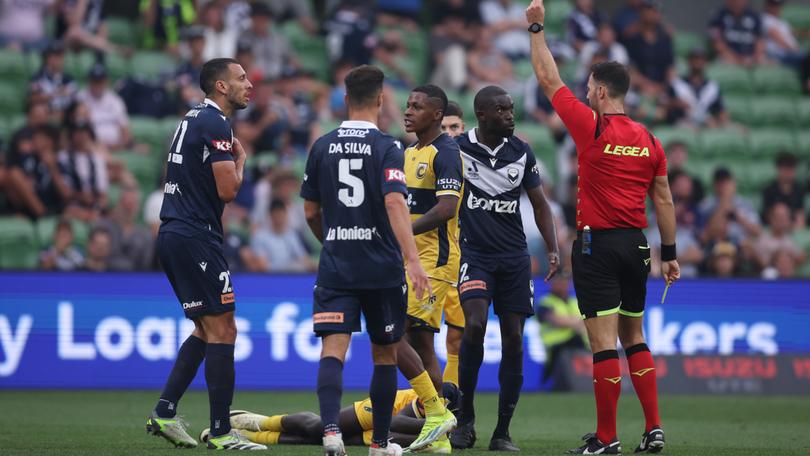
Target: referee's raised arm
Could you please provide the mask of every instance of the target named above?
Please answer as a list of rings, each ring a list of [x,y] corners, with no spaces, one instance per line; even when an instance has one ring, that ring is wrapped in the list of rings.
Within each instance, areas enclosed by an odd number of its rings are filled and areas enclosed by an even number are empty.
[[[534,71],[540,86],[549,100],[551,100],[556,92],[565,85],[560,76],[558,68],[546,41],[544,29],[545,9],[543,0],[533,0],[526,11],[526,16],[529,26],[531,49],[531,59]]]

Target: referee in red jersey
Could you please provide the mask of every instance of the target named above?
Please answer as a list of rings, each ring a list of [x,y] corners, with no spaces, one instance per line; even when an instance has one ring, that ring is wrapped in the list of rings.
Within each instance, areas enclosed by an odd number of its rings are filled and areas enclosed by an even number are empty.
[[[531,59],[539,84],[566,126],[576,145],[579,176],[576,219],[578,235],[573,247],[572,262],[575,289],[593,353],[593,374],[597,413],[597,433],[585,435],[583,446],[570,450],[568,454],[620,454],[621,449],[616,430],[616,410],[621,388],[621,375],[617,349],[617,336],[624,347],[633,384],[645,414],[646,428],[636,452],[657,453],[663,449],[664,437],[658,412],[655,365],[642,333],[642,319],[645,303],[647,278],[650,268],[650,248],[642,231],[646,226],[645,201],[648,193],[654,202],[662,243],[662,272],[668,285],[680,278],[680,269],[676,260],[674,208],[667,178],[666,157],[660,143],[647,129],[624,114],[624,100],[630,81],[628,70],[616,61],[593,65],[587,87],[589,107],[577,99],[561,79],[543,32],[545,9],[542,0],[533,0],[526,12],[531,38]]]

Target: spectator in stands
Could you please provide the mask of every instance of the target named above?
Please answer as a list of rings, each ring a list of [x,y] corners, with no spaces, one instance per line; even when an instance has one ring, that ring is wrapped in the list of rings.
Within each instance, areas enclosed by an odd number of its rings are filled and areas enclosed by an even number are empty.
[[[494,34],[494,46],[513,60],[530,55],[530,49],[529,36],[526,32],[525,5],[518,4],[510,0],[485,0],[480,4],[481,17],[486,25]]]
[[[716,53],[720,59],[726,63],[740,65],[748,67],[765,62],[766,58],[763,39],[761,16],[749,8],[748,0],[726,0],[725,6],[720,9],[711,20],[709,24],[709,34]]]
[[[46,46],[49,40],[46,36],[46,12],[54,5],[55,0],[29,0],[21,2],[12,0],[0,0],[0,48],[9,47],[24,50],[39,50]]]
[[[514,71],[511,61],[498,49],[492,43],[492,32],[486,27],[480,29],[478,39],[475,46],[467,55],[468,89],[474,93],[486,86],[493,85],[501,86],[508,92],[513,93],[521,90],[521,83],[515,78]]]
[[[111,251],[111,246],[112,242],[110,233],[105,229],[101,227],[97,227],[92,229],[89,235],[87,244],[85,261],[82,267],[82,270],[93,272],[104,272],[108,271],[110,267],[109,263]]]
[[[287,40],[275,30],[271,9],[264,3],[256,2],[251,5],[251,28],[242,34],[241,38],[249,41],[252,45],[255,65],[261,69],[265,78],[275,79],[279,77],[286,68],[292,68],[296,69],[300,67]]]
[[[42,101],[48,103],[52,111],[61,112],[70,104],[77,91],[77,85],[72,77],[64,72],[64,47],[61,42],[53,41],[42,53],[42,67],[31,79],[29,88],[30,100],[37,102]]]
[[[297,0],[272,0],[267,2],[275,19],[276,23],[280,24],[291,20],[295,20],[299,26],[308,32],[309,34],[314,36],[318,31],[318,26],[313,17],[313,14],[310,6],[310,2]]]
[[[339,61],[334,66],[332,72],[332,85],[329,96],[329,108],[332,119],[343,119],[347,117],[347,113],[344,98],[346,92],[344,83],[346,75],[350,72],[353,67],[352,63],[348,61]]]
[[[666,118],[667,124],[684,123],[689,126],[714,128],[728,124],[729,116],[724,106],[720,88],[717,82],[709,79],[705,72],[707,60],[706,52],[702,49],[694,49],[689,52],[688,59],[688,74],[673,79],[669,87],[669,99]]]
[[[414,64],[413,59],[409,56],[401,35],[398,30],[387,30],[379,39],[378,43],[373,52],[375,63],[383,69],[386,75],[386,83],[400,89],[409,89],[417,84],[409,71]]]
[[[630,61],[626,48],[620,43],[616,41],[616,36],[614,30],[610,24],[603,22],[598,29],[596,40],[585,43],[582,48],[579,55],[579,65],[576,75],[577,79],[586,78],[590,73],[591,66],[590,65],[594,55],[601,50],[607,52],[607,60],[616,61],[625,65],[628,65]]]
[[[467,82],[467,61],[466,52],[476,41],[481,19],[476,0],[440,0],[433,9],[433,22],[430,41],[431,55],[434,62],[434,70],[431,77],[432,83],[449,90],[460,90],[464,88]]]
[[[769,228],[763,232],[755,242],[755,257],[758,264],[763,270],[763,277],[767,278],[779,275],[776,266],[777,261],[792,263],[792,267],[788,265],[782,265],[783,270],[796,270],[807,258],[807,253],[798,246],[793,238],[793,226],[790,207],[785,202],[777,202],[771,206],[767,215],[767,223]],[[778,258],[778,254],[784,254],[788,258]]]
[[[341,0],[329,15],[324,24],[324,29],[327,35],[327,45],[331,62],[346,60],[352,62],[355,66],[370,63],[372,51],[375,45],[373,33],[376,19],[373,3],[368,1],[348,0]]]
[[[236,53],[235,58],[243,68],[245,70],[247,77],[250,81],[260,81],[265,79],[263,70],[254,64],[255,60],[253,53],[252,43],[245,39],[238,39],[236,47]]]
[[[97,63],[90,69],[88,87],[78,92],[77,99],[86,105],[89,111],[94,133],[99,143],[111,151],[127,149],[133,147],[133,138],[129,126],[129,119],[126,106],[119,95],[109,88],[108,76],[107,71],[103,64]]]
[[[316,265],[309,256],[299,235],[290,227],[287,207],[283,201],[274,198],[270,205],[270,228],[259,229],[253,237],[251,244],[253,251],[266,262],[266,272],[310,272],[316,270]]]
[[[701,201],[695,196],[694,185],[694,180],[683,169],[673,169],[668,176],[669,184],[671,189],[673,200],[684,204],[685,208],[693,214],[697,219],[697,204]],[[692,220],[693,224],[697,220]]]
[[[546,126],[551,130],[554,137],[557,142],[562,141],[567,132],[566,128],[559,117],[537,82],[536,78],[533,76],[528,79],[525,86],[524,101],[524,111],[527,116],[542,125]]]
[[[766,216],[777,203],[785,203],[789,209],[793,227],[798,230],[803,229],[806,225],[806,216],[804,208],[804,202],[805,194],[804,190],[797,180],[798,159],[793,153],[783,152],[776,157],[775,164],[777,170],[775,179],[762,191],[763,217],[767,220]]]
[[[72,224],[67,219],[61,219],[57,224],[54,233],[53,244],[47,249],[40,254],[39,268],[45,270],[70,271],[74,271],[79,269],[83,266],[84,258],[79,250],[74,244],[74,235]]]
[[[704,199],[705,192],[703,182],[697,177],[689,173],[686,169],[689,156],[689,148],[687,144],[679,140],[675,140],[668,143],[665,147],[668,165],[670,172],[681,171],[690,176],[692,181],[691,185],[693,197],[691,204],[695,205]]]
[[[762,232],[758,214],[751,203],[737,194],[736,180],[727,168],[719,168],[714,171],[713,182],[714,194],[707,197],[699,206],[698,210],[700,218],[698,229],[702,228],[701,240],[704,245],[713,246],[713,242],[724,240],[729,240],[737,246],[742,246],[744,240],[757,238]]]
[[[317,104],[322,103],[321,99],[328,97],[328,87],[314,80],[307,75],[294,70],[288,70],[274,84],[276,94],[279,98],[287,119],[289,136],[289,145],[300,156],[306,156],[313,141],[319,136],[318,115]]]
[[[7,175],[6,195],[10,204],[13,209],[33,218],[49,215],[59,214],[72,195],[72,191],[58,165],[56,151],[60,135],[55,128],[47,125],[39,125],[23,132],[15,137],[6,165],[8,170]]]
[[[629,36],[625,42],[632,64],[632,79],[643,94],[652,97],[656,97],[664,93],[668,83],[674,75],[674,49],[671,35],[662,22],[660,6],[657,2],[644,2],[641,9],[641,13],[637,32]]]
[[[44,125],[48,124],[51,114],[48,104],[46,102],[33,99],[26,105],[26,123],[12,134],[9,145],[9,154],[13,155],[17,153],[16,147],[19,142],[19,137],[31,137],[35,129]]]
[[[203,101],[205,95],[200,88],[199,84],[202,67],[206,60],[204,56],[204,52],[206,44],[205,31],[200,27],[194,26],[187,29],[184,33],[184,37],[186,41],[189,55],[187,59],[181,63],[175,72],[175,81],[179,98],[181,103],[181,109],[186,109],[194,106]]]
[[[586,43],[592,41],[596,41],[599,27],[602,23],[606,21],[605,15],[596,9],[594,0],[575,0],[575,8],[569,17],[567,23],[567,39],[569,43],[579,53]]]
[[[729,278],[738,274],[738,248],[731,242],[722,241],[714,244],[710,251],[710,255],[707,261],[707,271],[709,276],[717,278]]]
[[[692,195],[692,179],[682,171],[672,171],[669,176],[675,210],[676,222],[676,242],[679,252],[678,256],[682,277],[698,277],[699,266],[703,263],[705,254],[696,234],[697,213]],[[660,234],[657,229],[651,229],[647,235],[649,244],[651,248],[651,273],[656,277],[660,277]]]
[[[165,50],[176,56],[179,52],[179,47],[182,29],[194,23],[196,19],[196,14],[194,0],[142,0],[139,5],[144,28],[144,46],[149,49],[156,48]]]
[[[203,60],[206,61],[220,57],[233,57],[236,53],[237,43],[239,39],[240,30],[232,26],[228,26],[225,20],[224,13],[225,5],[222,0],[212,0],[203,7],[202,14],[202,18],[204,30],[204,43]]]
[[[59,152],[58,157],[60,169],[72,191],[72,196],[65,214],[86,221],[94,221],[98,219],[102,212],[107,206],[107,194],[109,183],[106,164],[103,155],[95,141],[95,137],[91,124],[79,123],[70,126],[68,132],[68,145],[66,149]]]
[[[786,0],[765,0],[765,10],[762,15],[762,31],[764,39],[764,47],[767,57],[773,60],[792,66],[797,66],[804,57],[801,50],[799,43],[789,23],[781,18],[782,7],[784,6]]]
[[[138,217],[140,213],[140,192],[137,185],[131,184],[123,187],[118,203],[109,216],[97,222],[94,226],[104,228],[110,234],[110,252],[108,262],[110,270],[123,271],[143,271],[151,268],[154,248],[154,239],[149,229],[138,223]]]
[[[289,137],[286,120],[283,116],[284,111],[275,95],[272,81],[266,79],[261,81],[254,81],[253,94],[254,98],[248,108],[238,113],[235,128],[242,143],[248,153],[271,151],[279,155],[292,153],[289,149]]]
[[[107,31],[104,19],[104,0],[57,0],[56,37],[64,42],[67,48],[77,51],[84,49],[94,50],[100,60],[104,53],[113,52],[124,53],[126,49],[120,48],[107,40]]]
[[[410,32],[419,32],[419,26],[415,19],[420,17],[422,10],[422,0],[377,0],[377,18],[380,26],[387,27],[396,27],[403,28]]]
[[[614,14],[612,24],[620,42],[624,42],[625,39],[637,33],[638,29],[638,25],[642,4],[651,0],[625,0],[625,5]]]

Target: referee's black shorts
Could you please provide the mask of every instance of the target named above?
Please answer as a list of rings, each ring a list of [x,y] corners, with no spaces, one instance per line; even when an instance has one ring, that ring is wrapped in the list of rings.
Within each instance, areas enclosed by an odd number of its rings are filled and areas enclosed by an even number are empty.
[[[650,248],[646,238],[640,228],[597,230],[592,231],[591,254],[587,255],[582,253],[582,233],[578,232],[577,238],[574,242],[572,253],[573,280],[580,311],[584,318],[589,318],[617,313],[628,316],[641,317],[645,309],[646,283],[650,268]]]

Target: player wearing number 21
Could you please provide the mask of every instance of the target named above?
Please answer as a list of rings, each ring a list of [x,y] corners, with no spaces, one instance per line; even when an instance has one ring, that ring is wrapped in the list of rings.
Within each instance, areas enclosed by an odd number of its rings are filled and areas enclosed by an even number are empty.
[[[352,70],[345,78],[346,96],[349,119],[314,143],[307,162],[301,195],[305,200],[305,212],[310,228],[323,245],[314,292],[313,313],[314,331],[323,341],[317,381],[317,389],[324,432],[324,455],[341,456],[345,451],[338,423],[342,391],[343,362],[353,333],[361,331],[360,314],[365,315],[374,364],[370,393],[373,411],[373,433],[369,455],[399,455],[402,451],[398,444],[388,442],[391,413],[397,389],[397,348],[404,331],[407,300],[406,270],[417,297],[431,292],[427,276],[421,264],[412,231],[409,211],[406,202],[407,189],[404,171],[404,152],[400,143],[376,127],[382,100],[383,72],[372,66],[361,66]]]

